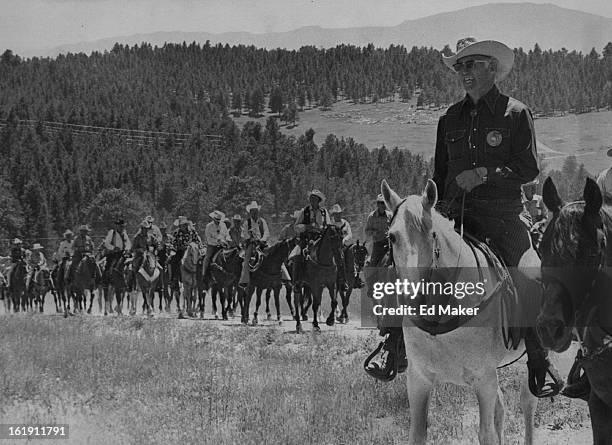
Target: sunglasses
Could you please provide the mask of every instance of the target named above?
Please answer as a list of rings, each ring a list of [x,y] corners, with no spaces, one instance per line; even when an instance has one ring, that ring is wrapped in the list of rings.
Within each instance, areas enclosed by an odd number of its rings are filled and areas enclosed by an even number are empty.
[[[469,61],[461,62],[457,63],[453,65],[453,70],[454,68],[455,72],[459,72],[472,71],[477,64],[487,64],[491,61],[489,60],[467,60]]]

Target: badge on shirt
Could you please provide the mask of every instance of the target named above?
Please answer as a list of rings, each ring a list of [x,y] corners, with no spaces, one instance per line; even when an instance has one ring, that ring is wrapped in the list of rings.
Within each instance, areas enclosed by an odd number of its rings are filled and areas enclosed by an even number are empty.
[[[486,138],[488,145],[492,147],[496,147],[500,145],[502,142],[503,137],[502,136],[501,132],[497,131],[498,130],[493,130],[488,133]]]

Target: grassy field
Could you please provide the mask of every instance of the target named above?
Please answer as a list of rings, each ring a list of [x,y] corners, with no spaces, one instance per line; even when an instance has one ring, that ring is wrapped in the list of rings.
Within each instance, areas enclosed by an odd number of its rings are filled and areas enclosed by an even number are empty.
[[[376,148],[384,145],[388,148],[398,147],[422,154],[427,158],[432,156],[435,143],[437,119],[445,110],[416,110],[414,99],[411,103],[393,102],[370,104],[353,104],[347,101],[342,101],[334,104],[331,110],[308,109],[299,113],[300,119],[297,126],[292,128],[283,127],[282,132],[297,136],[302,135],[308,128],[313,128],[316,132],[314,140],[318,144],[322,144],[328,134],[332,133],[339,137],[350,137],[370,148]],[[536,132],[540,153],[544,153],[547,160],[547,168],[559,169],[567,155],[574,154],[590,173],[595,174],[611,164],[612,160],[606,156],[606,151],[612,147],[612,110],[535,120]],[[244,116],[235,120],[240,126],[252,118]],[[264,125],[268,116],[257,119]]]
[[[69,423],[71,439],[57,443],[94,444],[193,444],[197,443],[236,444],[397,444],[406,440],[409,426],[407,396],[403,376],[388,384],[378,383],[363,373],[362,360],[379,339],[376,335],[344,336],[325,328],[320,335],[297,335],[278,328],[250,328],[224,323],[154,319],[79,316],[65,319],[56,316],[13,315],[0,317],[0,423],[43,422]],[[468,390],[453,386],[441,386],[433,395],[429,418],[429,444],[477,443],[477,412],[474,395]],[[560,438],[588,423],[585,404],[564,399],[540,403],[535,421],[541,428],[539,443],[576,443],[557,440],[546,429],[559,430]],[[509,443],[522,443],[522,420],[518,399],[519,377],[524,365],[520,364],[500,371],[507,407],[506,437]]]

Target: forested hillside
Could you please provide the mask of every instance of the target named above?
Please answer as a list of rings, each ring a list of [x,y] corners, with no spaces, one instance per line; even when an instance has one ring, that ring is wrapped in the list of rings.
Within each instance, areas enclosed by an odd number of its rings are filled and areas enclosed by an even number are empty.
[[[410,98],[415,90],[420,90],[419,101],[424,104],[446,105],[462,95],[454,75],[441,62],[441,54],[434,49],[393,46],[386,48],[339,46],[328,50],[305,47],[298,51],[266,50],[243,46],[169,45],[157,49],[145,44],[133,47],[116,46],[111,52],[60,56],[55,59],[23,59],[7,50],[0,58],[0,239],[19,235],[29,239],[48,239],[81,222],[90,222],[100,231],[120,212],[134,223],[147,212],[170,221],[181,213],[203,224],[214,207],[231,214],[253,199],[263,202],[266,216],[282,214],[304,204],[306,191],[314,186],[325,191],[331,204],[337,201],[352,215],[370,210],[381,179],[387,177],[402,194],[421,189],[430,161],[405,151],[381,149],[376,150],[330,135],[320,147],[314,144],[310,130],[297,139],[281,134],[276,118],[269,118],[265,127],[252,123],[239,130],[229,116],[232,111],[246,109],[255,116],[262,112],[267,98],[272,111],[279,112],[285,107],[330,106],[340,97],[359,102]],[[516,67],[501,87],[539,112],[583,111],[612,105],[612,44],[608,44],[601,55],[562,51],[516,50]]]

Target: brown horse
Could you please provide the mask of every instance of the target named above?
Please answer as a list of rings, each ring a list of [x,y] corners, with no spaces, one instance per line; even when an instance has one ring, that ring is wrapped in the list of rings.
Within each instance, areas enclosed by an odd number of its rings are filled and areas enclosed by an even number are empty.
[[[10,274],[9,281],[8,294],[11,299],[14,312],[19,312],[19,310],[26,311],[28,305],[26,287],[27,268],[24,262],[21,261],[15,264]]]
[[[241,271],[242,263],[242,258],[240,257],[238,248],[234,248],[227,250],[221,250],[214,255],[209,268],[211,279],[210,283],[211,287],[211,293],[216,289],[220,295],[221,313],[222,319],[227,321],[230,299],[237,286]],[[245,315],[248,322],[248,312],[245,313],[244,300],[244,292],[238,288],[238,296],[242,309],[242,314],[241,321],[245,324]]]
[[[343,279],[340,273],[338,275],[337,288],[341,298],[342,307],[341,312],[337,319],[338,323],[347,323],[349,318],[348,315],[348,306],[350,301],[350,297],[354,288],[360,288],[360,279],[359,275],[364,266],[368,251],[364,244],[360,244],[359,239],[356,244],[352,244],[343,248],[344,260],[343,264],[344,270]]]
[[[158,263],[155,254],[150,251],[146,251],[143,253],[144,257],[141,266],[138,271],[134,271],[136,281],[142,293],[147,316],[151,317],[153,309],[153,298],[157,283],[160,277],[161,271],[161,267]]]
[[[75,310],[78,308],[81,312],[87,305],[87,293],[90,297],[90,302],[86,313],[91,314],[91,310],[96,289],[100,295],[102,294],[99,288],[102,280],[102,274],[100,268],[93,255],[85,254],[77,266],[72,281],[70,284],[70,289],[75,298]],[[99,305],[101,310],[102,302],[100,298]]]
[[[49,269],[44,268],[33,272],[31,287],[31,292],[33,297],[35,308],[38,307],[39,312],[43,313],[46,293],[50,292],[53,295],[56,306],[56,311],[60,312],[57,295],[51,272]]]
[[[309,247],[306,255],[303,259],[301,277],[293,277],[294,283],[294,305],[296,309],[296,332],[302,332],[301,319],[297,309],[302,307],[303,287],[307,286],[312,293],[313,309],[313,331],[320,331],[318,320],[318,311],[321,304],[323,290],[327,287],[331,300],[331,311],[326,321],[327,325],[332,326],[335,322],[335,312],[337,305],[336,291],[337,269],[336,264],[341,264],[340,251],[342,243],[342,235],[339,229],[331,224],[323,229],[319,238]]]
[[[537,331],[544,345],[558,352],[567,351],[575,334],[581,345],[578,359],[568,379],[571,384],[579,380],[582,368],[590,384],[590,394],[587,387],[584,396],[588,401],[593,433],[593,444],[598,445],[612,445],[612,299],[610,298],[612,286],[612,206],[602,204],[602,195],[596,183],[588,178],[583,193],[584,200],[564,205],[550,177],[544,182],[543,193],[544,203],[553,214],[540,244],[540,251],[542,258],[542,279],[544,286],[544,300],[537,321]]]

